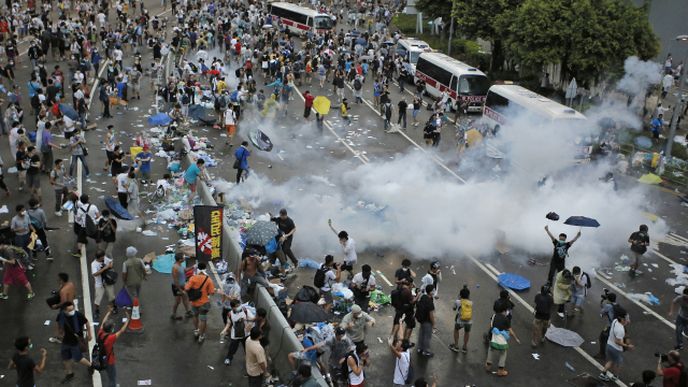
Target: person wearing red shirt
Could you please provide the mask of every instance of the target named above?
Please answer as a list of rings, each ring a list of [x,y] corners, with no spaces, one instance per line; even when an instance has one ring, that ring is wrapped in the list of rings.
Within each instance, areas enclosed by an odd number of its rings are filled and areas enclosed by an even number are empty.
[[[315,97],[307,90],[304,94],[303,96],[305,101],[304,108],[304,118],[308,119],[310,115],[311,109],[312,108]]]
[[[112,310],[111,308],[101,322],[101,326],[98,332],[98,339],[103,342],[103,343],[107,356],[106,360],[107,364],[106,372],[108,376],[108,387],[117,387],[116,376],[116,368],[115,366],[116,360],[114,352],[114,345],[120,335],[126,331],[130,320],[128,312],[125,312],[127,316],[126,321],[119,330],[115,332],[115,326],[113,322],[108,321]]]
[[[656,372],[657,375],[663,377],[663,381],[662,383],[663,387],[677,387],[681,386],[681,374],[683,371],[684,366],[680,358],[680,353],[676,350],[672,350],[665,356],[659,356]],[[666,366],[662,364],[666,362]]]

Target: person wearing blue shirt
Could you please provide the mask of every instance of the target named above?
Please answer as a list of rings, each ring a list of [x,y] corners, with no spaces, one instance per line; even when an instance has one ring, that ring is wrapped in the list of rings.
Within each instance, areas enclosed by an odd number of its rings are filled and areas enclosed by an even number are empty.
[[[248,141],[243,141],[240,147],[236,149],[234,154],[236,159],[235,162],[235,169],[237,169],[236,182],[238,184],[240,183],[242,176],[244,172],[248,173],[249,166],[248,162],[248,158],[251,154],[247,147],[248,147]]]
[[[202,180],[204,179],[203,170],[205,161],[202,159],[198,159],[195,164],[191,164],[187,169],[184,174],[184,179],[185,183],[189,186],[191,193],[189,200],[192,201],[196,190],[196,185],[199,178]]]
[[[135,158],[137,163],[139,167],[139,174],[143,184],[147,184],[150,179],[151,166],[152,154],[149,150],[149,145],[145,144],[142,151],[137,154]]]
[[[660,114],[658,116],[652,119],[650,124],[651,126],[651,131],[653,135],[653,139],[658,140],[663,124],[663,116],[664,115]]]

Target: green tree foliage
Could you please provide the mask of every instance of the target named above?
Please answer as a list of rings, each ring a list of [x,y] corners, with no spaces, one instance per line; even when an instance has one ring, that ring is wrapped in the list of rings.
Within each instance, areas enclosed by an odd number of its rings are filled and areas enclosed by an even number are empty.
[[[456,19],[457,31],[466,37],[471,39],[480,38],[491,42],[492,46],[492,69],[501,69],[504,60],[502,44],[506,37],[503,33],[508,32],[508,28],[515,12],[523,0],[452,0],[453,4],[453,13]]]
[[[440,17],[444,18],[442,19],[448,22],[451,11],[452,5],[451,1],[443,0],[416,0],[415,4],[415,8],[433,19]]]
[[[506,50],[523,66],[537,73],[544,63],[561,63],[564,79],[574,77],[585,84],[596,79],[599,75],[616,71],[620,68],[627,57],[635,55],[646,60],[653,57],[659,52],[659,42],[649,23],[647,6],[635,7],[630,0],[525,0],[512,16],[504,34],[506,38]]]

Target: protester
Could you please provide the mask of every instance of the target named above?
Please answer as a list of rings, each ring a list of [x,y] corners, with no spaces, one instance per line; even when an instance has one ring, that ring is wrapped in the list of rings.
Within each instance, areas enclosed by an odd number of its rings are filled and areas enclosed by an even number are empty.
[[[328,224],[331,230],[338,236],[339,242],[342,247],[343,252],[345,256],[344,263],[341,268],[341,269],[349,272],[352,277],[353,275],[353,267],[357,261],[356,245],[354,239],[349,237],[349,234],[345,231],[337,232],[334,228],[332,224],[332,220],[328,219]]]
[[[294,222],[288,215],[286,209],[280,209],[278,217],[271,217],[271,221],[276,223],[280,231],[279,242],[280,240],[280,246],[285,255],[289,258],[295,267],[298,267],[298,261],[291,249],[291,246],[293,242],[293,237],[296,231],[296,227]]]
[[[206,270],[206,262],[199,262],[197,266],[197,273],[189,279],[184,288],[191,303],[193,315],[194,327],[193,335],[201,344],[205,339],[207,324],[207,316],[211,306],[209,296],[215,293],[215,288],[212,280],[210,280]]]
[[[47,217],[40,205],[40,201],[35,197],[29,198],[29,208],[27,212],[31,223],[37,236],[41,243],[47,261],[53,261],[50,247],[47,238],[46,230],[47,224]],[[37,248],[34,248],[33,253],[34,259],[37,255]]]
[[[627,342],[625,337],[626,333],[625,328],[630,322],[627,318],[627,314],[625,313],[617,313],[615,319],[611,324],[606,350],[606,357],[607,361],[601,374],[599,375],[599,379],[606,381],[611,381],[616,380],[621,365],[623,361],[623,352],[634,349],[634,345]]]
[[[650,240],[648,234],[648,225],[640,225],[639,230],[631,234],[628,241],[631,245],[630,247],[633,254],[634,259],[630,266],[631,266],[630,274],[633,275],[638,274],[643,273],[637,270],[640,264],[640,260],[643,255],[647,250],[647,248],[650,244]]]
[[[676,350],[681,350],[684,348],[683,341],[683,336],[686,332],[688,328],[688,287],[684,287],[682,294],[674,298],[670,304],[669,317],[673,315],[677,304],[679,308],[675,321]]]
[[[32,387],[36,386],[35,379],[35,373],[41,374],[45,370],[47,355],[47,350],[44,348],[40,348],[41,358],[40,363],[36,364],[33,359],[29,356],[30,351],[33,347],[33,344],[28,336],[23,336],[15,339],[14,344],[16,351],[9,363],[9,368],[13,368],[17,370],[17,378],[16,387]]]
[[[664,387],[682,387],[686,382],[684,372],[685,374],[684,366],[680,357],[680,352],[673,350],[664,355],[660,355],[658,359],[656,370],[656,376],[662,376],[662,382]]]
[[[101,214],[101,217],[98,223],[99,240],[100,246],[108,257],[112,257],[114,244],[116,242],[117,228],[117,221],[112,217],[110,212],[108,209],[104,209]]]
[[[374,291],[377,287],[377,283],[375,277],[372,273],[371,265],[365,264],[361,268],[361,272],[357,273],[352,279],[350,287],[353,292],[355,304],[361,308],[365,312],[367,312],[369,307],[370,292]]]
[[[135,298],[139,298],[142,284],[144,280],[146,280],[148,275],[146,269],[143,259],[137,257],[138,251],[135,247],[130,246],[126,248],[126,259],[122,266],[122,280],[127,291],[132,300]]]
[[[418,354],[427,357],[431,357],[435,355],[430,350],[430,345],[432,333],[435,326],[435,307],[433,299],[434,293],[434,286],[430,284],[425,287],[425,291],[416,304],[416,311],[415,315],[416,319],[420,324],[418,336],[418,346],[417,350]]]
[[[102,321],[101,326],[98,332],[98,339],[102,342],[106,356],[106,368],[105,370],[108,377],[108,387],[117,387],[118,385],[117,381],[116,360],[114,350],[114,346],[118,339],[126,330],[131,320],[127,311],[124,323],[119,330],[115,330],[115,324],[109,320],[113,310],[109,310],[106,314]]]
[[[53,188],[54,192],[55,202],[54,208],[56,216],[61,217],[62,213],[63,198],[65,197],[67,192],[64,167],[62,159],[57,159],[54,161],[54,165],[49,174],[50,179],[50,183]]]
[[[464,336],[463,345],[461,348],[461,353],[467,353],[467,346],[469,339],[472,325],[473,307],[473,303],[470,299],[470,291],[465,284],[459,293],[459,298],[454,303],[453,309],[457,311],[455,319],[453,341],[449,346],[450,349],[455,352],[459,352],[459,347],[460,331],[464,329]]]
[[[250,336],[246,343],[245,349],[246,353],[246,372],[248,375],[248,387],[263,387],[264,375],[267,371],[267,362],[265,350],[260,344],[260,340],[262,337],[262,331],[256,327],[250,330]]]
[[[248,173],[249,169],[248,158],[252,153],[248,150],[248,145],[249,145],[247,141],[243,141],[240,147],[236,149],[234,154],[235,158],[235,162],[234,166],[237,171],[236,176],[236,184],[240,183],[242,179],[245,179]]]
[[[94,279],[94,287],[95,291],[94,302],[94,319],[98,321],[100,313],[100,306],[104,298],[112,306],[112,310],[116,315],[117,311],[115,303],[114,279],[116,282],[116,273],[114,273],[113,265],[114,263],[112,259],[106,255],[105,251],[101,250],[98,250],[91,264],[91,272]]]
[[[240,301],[236,299],[230,302],[231,310],[229,311],[226,324],[220,335],[225,337],[229,332],[230,341],[229,348],[226,356],[224,362],[227,366],[231,365],[234,356],[240,344],[246,353],[246,339],[253,328],[253,324],[255,317],[248,309],[241,305]]]
[[[375,319],[367,313],[363,311],[360,306],[356,304],[352,306],[351,312],[345,315],[339,324],[346,329],[348,337],[357,345],[364,343],[367,329],[375,325]]]
[[[549,327],[550,323],[551,312],[554,302],[552,295],[551,296],[549,286],[545,285],[542,286],[539,294],[535,296],[535,309],[532,332],[531,343],[531,347],[535,348],[544,342],[545,336],[544,338],[545,333]]]
[[[557,307],[557,313],[560,318],[564,318],[566,316],[566,312],[565,308],[567,303],[571,301],[573,282],[573,275],[568,269],[564,269],[556,274],[555,279],[553,295],[554,302]]]
[[[27,291],[27,300],[31,300],[36,296],[31,285],[25,274],[26,270],[18,255],[24,254],[28,260],[28,256],[24,251],[13,246],[5,245],[0,245],[0,262],[4,263],[3,288],[2,293],[0,293],[0,299],[5,300],[9,299],[9,289],[12,285],[24,287]]]
[[[559,234],[558,238],[555,238],[546,225],[545,227],[545,231],[550,238],[554,246],[553,256],[552,257],[550,263],[547,280],[551,285],[553,282],[554,276],[565,268],[565,260],[568,255],[568,251],[573,244],[580,238],[581,232],[579,231],[573,239],[567,242],[567,235],[563,233]]]
[[[502,377],[507,376],[508,372],[505,367],[508,348],[508,341],[511,335],[520,345],[520,341],[511,327],[511,321],[507,316],[507,309],[501,305],[493,317],[491,324],[491,337],[489,342],[487,358],[485,364],[485,368],[487,372],[492,372],[492,366],[494,358],[498,356],[498,369],[495,375]]]
[[[87,319],[81,312],[76,310],[72,301],[62,305],[62,309],[56,320],[63,338],[61,346],[61,355],[63,362],[65,376],[61,383],[64,384],[74,379],[73,364],[76,363],[83,365],[89,368],[90,373],[94,373],[90,361],[83,357],[84,347],[92,338],[92,334],[90,325]],[[86,331],[86,338],[83,337],[83,331]]]
[[[442,278],[440,261],[433,261],[430,266],[426,274],[422,277],[421,282],[420,288],[425,289],[429,285],[433,285],[434,292],[435,298],[439,298],[438,293],[438,288]]]
[[[396,338],[390,338],[389,342],[390,349],[395,358],[395,364],[393,380],[393,387],[403,387],[407,386],[408,380],[412,377],[410,349],[412,346],[407,340],[403,340]]]
[[[184,180],[189,189],[190,189],[191,195],[189,195],[189,200],[192,201],[194,196],[196,192],[196,187],[198,179],[203,180],[205,179],[204,168],[205,163],[204,159],[198,159],[195,164],[191,164],[186,170],[184,174]]]
[[[182,317],[177,315],[177,310],[180,304],[183,304],[186,311],[185,317],[192,317],[193,313],[190,309],[188,297],[187,293],[184,291],[186,283],[186,273],[184,268],[182,265],[185,259],[184,253],[179,252],[175,254],[175,261],[173,265],[171,274],[172,280],[171,288],[175,301],[170,318],[173,320],[182,320]]]

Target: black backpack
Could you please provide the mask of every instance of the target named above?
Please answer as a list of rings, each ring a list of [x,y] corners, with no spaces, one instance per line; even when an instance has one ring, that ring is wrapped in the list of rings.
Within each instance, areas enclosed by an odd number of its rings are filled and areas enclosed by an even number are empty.
[[[110,334],[106,334],[104,335],[99,335],[94,346],[92,350],[91,357],[91,363],[93,368],[99,371],[107,369],[107,362],[109,355],[106,350],[104,342]]]
[[[326,274],[329,269],[329,268],[323,265],[316,272],[314,278],[314,286],[319,289],[325,286],[326,276]]]
[[[202,290],[205,284],[208,279],[208,276],[205,276],[205,278],[201,284],[198,288],[190,288],[187,292],[188,299],[191,301],[196,301],[202,298],[203,292],[202,294]]]
[[[93,219],[89,214],[89,210],[91,205],[89,204],[85,210],[81,210],[85,212],[85,227],[86,235],[90,237],[94,237],[97,236],[98,232],[98,228],[95,223]]]
[[[348,364],[348,358],[352,356],[355,360],[357,365],[358,365],[358,359],[355,355],[355,351],[351,351],[345,355],[344,360],[341,365],[340,374],[341,372],[342,379],[349,381],[349,373],[350,375]]]
[[[590,289],[592,285],[591,282],[590,275],[584,272],[583,271],[582,276],[586,277],[585,278],[585,288]]]
[[[358,91],[359,90],[362,88],[362,84],[360,80],[359,79],[355,79],[354,82],[353,87],[354,85],[354,89]]]

